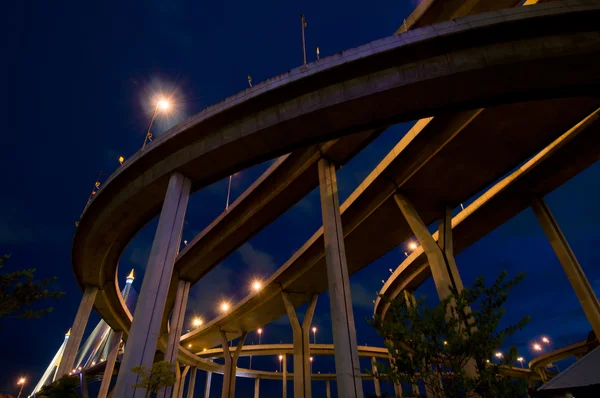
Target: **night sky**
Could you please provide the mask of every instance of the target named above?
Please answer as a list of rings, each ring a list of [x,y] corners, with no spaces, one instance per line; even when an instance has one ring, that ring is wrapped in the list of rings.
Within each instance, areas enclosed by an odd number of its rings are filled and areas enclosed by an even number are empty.
[[[152,132],[157,135],[207,106],[246,88],[248,74],[256,83],[300,65],[302,61],[299,13],[307,15],[306,37],[309,61],[315,58],[315,47],[319,45],[322,57],[392,34],[413,9],[417,1],[381,0],[375,3],[344,0],[290,2],[246,1],[205,2],[150,0],[146,1],[56,2],[8,2],[0,14],[3,43],[1,114],[0,197],[0,253],[13,253],[6,269],[35,267],[39,278],[57,275],[57,287],[68,294],[52,304],[56,311],[40,320],[3,320],[0,326],[0,393],[17,393],[16,379],[23,374],[29,379],[26,391],[30,392],[60,345],[73,320],[81,295],[71,269],[71,244],[76,225],[99,171],[110,174],[118,167],[118,156],[129,157],[141,147],[152,110],[152,97],[161,92],[174,94],[177,113],[157,119]],[[505,324],[529,314],[533,319],[527,328],[511,340],[528,362],[533,356],[528,346],[542,335],[550,336],[553,348],[585,339],[590,328],[564,273],[531,210],[526,210],[456,257],[465,285],[471,285],[479,274],[491,280],[505,268],[511,277],[522,270],[528,274],[509,299]],[[247,294],[253,277],[267,277],[286,261],[322,223],[317,189],[224,261],[192,289],[188,306],[189,319],[196,315],[208,320],[214,316],[220,299],[236,301]],[[600,289],[599,225],[600,165],[595,164],[546,198],[596,292]],[[382,341],[365,321],[372,315],[375,294],[392,269],[401,263],[405,249],[400,246],[351,278],[358,344],[382,345]],[[341,203],[413,124],[393,126],[338,173]],[[225,208],[227,178],[199,192],[191,197],[183,237],[189,241]],[[118,271],[121,285],[132,268],[138,273],[133,287],[139,291],[156,224],[156,220],[138,234],[123,254]],[[332,343],[328,295],[320,295],[313,324],[318,328],[317,343]],[[291,329],[285,316],[264,328],[262,343],[291,343]],[[233,176],[232,199],[236,198],[269,166],[269,161]],[[253,367],[273,371],[279,368],[277,357],[254,358]],[[332,372],[333,357],[316,357],[313,371]],[[237,397],[252,395],[252,381],[238,378]],[[435,302],[437,296],[431,279],[416,292]],[[280,382],[264,380],[260,387],[264,394],[281,392]],[[313,383],[314,397],[325,396],[324,382]],[[221,376],[214,376],[212,396],[220,396]],[[204,388],[204,372],[197,380],[197,397]],[[88,334],[100,318],[94,312],[88,324]],[[257,333],[250,333],[247,343],[257,343]],[[372,392],[372,383],[364,382],[366,393]],[[247,358],[240,359],[240,366],[247,366]]]

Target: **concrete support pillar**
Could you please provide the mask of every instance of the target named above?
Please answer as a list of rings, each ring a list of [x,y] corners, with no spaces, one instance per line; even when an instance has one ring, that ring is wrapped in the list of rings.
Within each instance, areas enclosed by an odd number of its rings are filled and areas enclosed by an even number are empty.
[[[190,366],[186,366],[180,375],[174,386],[171,398],[181,398],[183,397],[183,393],[186,377],[190,369]],[[175,366],[179,367],[179,364]]]
[[[192,367],[190,373],[190,379],[188,384],[187,397],[188,398],[193,398],[194,396],[195,385],[197,374],[197,369],[196,367]]]
[[[164,360],[169,362],[172,364],[176,364],[179,343],[182,333],[183,326],[190,286],[190,282],[180,280],[177,287],[176,298],[170,324],[170,328],[168,336],[166,353]],[[172,388],[168,387],[161,390],[158,395],[159,398],[170,398],[171,396],[176,397],[177,393],[176,391],[177,385]]]
[[[260,378],[257,377],[255,380],[254,393],[254,398],[259,398],[260,390]]]
[[[62,376],[70,374],[73,368],[82,339],[98,290],[96,287],[88,286],[85,290],[81,301],[72,327],[70,331],[70,335],[63,353],[56,375],[56,379],[60,379]]]
[[[338,396],[345,398],[363,398],[362,383],[356,338],[356,333],[351,299],[349,278],[345,250],[343,231],[339,207],[338,192],[335,167],[328,159],[322,158],[318,163],[321,203],[328,284],[330,299],[330,310],[335,351],[335,360]]]
[[[294,386],[294,398],[311,398],[311,369],[309,345],[310,329],[318,296],[314,294],[311,299],[301,325],[288,292],[282,292],[282,297],[293,331],[293,338],[294,354],[293,358]]]
[[[372,372],[374,376],[373,380],[374,384],[375,394],[377,397],[381,397],[381,394],[380,381],[378,378],[378,370],[375,356],[371,358]]]
[[[440,221],[438,231],[438,245],[444,257],[449,276],[453,286],[460,292],[463,290],[463,283],[457,268],[456,262],[453,253],[452,215],[452,210],[449,206],[444,209],[444,214]]]
[[[331,397],[330,380],[326,380],[326,398],[331,398]]]
[[[222,398],[234,398],[235,394],[236,370],[237,366],[237,362],[247,334],[247,332],[243,332],[240,338],[235,351],[232,356],[229,347],[227,337],[225,332],[221,331],[221,338],[225,363],[225,368],[222,394]]]
[[[559,227],[550,210],[542,198],[535,198],[532,203],[532,208],[563,268],[578,298],[586,316],[592,327],[596,336],[600,336],[600,304],[595,294],[576,257]]]
[[[82,398],[89,398],[88,388],[87,381],[85,374],[85,371],[81,371],[80,374],[80,378],[81,394]]]
[[[210,391],[212,376],[212,372],[208,371],[207,372],[206,378],[206,382],[204,398],[210,398]]]
[[[282,398],[287,398],[287,358],[286,354],[283,354],[282,365]]]
[[[394,198],[412,231],[421,245],[428,260],[438,295],[441,301],[451,294],[450,287],[453,283],[447,267],[443,252],[431,235],[429,231],[414,207],[403,194],[395,193]]]
[[[110,384],[113,374],[116,361],[119,351],[120,343],[123,335],[123,331],[115,332],[113,331],[109,340],[107,343],[109,348],[108,355],[106,359],[105,369],[102,380],[98,396],[98,398],[107,398],[109,390]]]
[[[141,389],[133,389],[133,385],[138,382],[138,376],[130,371],[133,367],[141,365],[150,368],[153,362],[160,330],[175,259],[179,250],[183,225],[191,184],[189,179],[178,173],[174,173],[170,178],[153,244],[149,258],[129,336],[127,346],[120,368],[114,395],[120,398],[141,398],[145,396],[145,391]]]

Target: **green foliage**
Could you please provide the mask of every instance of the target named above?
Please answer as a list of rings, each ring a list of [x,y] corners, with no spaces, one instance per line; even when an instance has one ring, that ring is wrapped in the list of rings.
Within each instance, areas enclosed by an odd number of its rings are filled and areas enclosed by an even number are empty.
[[[36,395],[40,398],[77,398],[81,396],[77,392],[77,388],[80,382],[78,376],[63,376],[62,378],[49,385],[43,387]]]
[[[33,304],[45,299],[54,298],[58,298],[64,295],[65,292],[51,291],[50,286],[56,281],[55,277],[37,281],[33,280],[36,269],[30,269],[20,270],[9,273],[3,272],[4,264],[10,257],[10,255],[5,255],[0,258],[0,318],[8,317],[31,318],[39,318],[53,310],[52,307],[37,309],[30,308]]]
[[[149,397],[151,393],[155,393],[164,387],[172,387],[175,383],[175,373],[174,366],[167,361],[161,361],[153,364],[149,371],[145,366],[137,366],[131,369],[133,372],[139,375],[138,379],[138,383],[133,386],[133,388],[138,388],[145,389],[147,392],[146,397]]]
[[[507,275],[504,271],[489,288],[485,286],[483,277],[479,277],[473,286],[460,292],[451,287],[451,295],[434,308],[425,307],[422,299],[415,301],[413,297],[407,300],[402,296],[390,300],[382,296],[390,305],[385,320],[377,317],[371,323],[385,340],[392,360],[390,367],[379,365],[379,374],[384,374],[395,383],[415,384],[421,379],[430,393],[437,397],[466,397],[475,394],[484,397],[515,397],[524,395],[525,385],[502,376],[501,366],[511,367],[519,354],[514,346],[499,359],[494,356],[506,338],[521,330],[530,321],[528,316],[514,325],[498,330],[501,319],[505,312],[504,306],[510,290],[523,279],[524,274],[520,274],[512,280],[505,281]]]

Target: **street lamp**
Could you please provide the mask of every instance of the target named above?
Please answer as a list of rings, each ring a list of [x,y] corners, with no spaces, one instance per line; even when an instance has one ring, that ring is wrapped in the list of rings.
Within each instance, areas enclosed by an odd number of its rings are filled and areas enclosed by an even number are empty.
[[[502,352],[496,352],[495,355],[498,359],[502,359],[503,357],[503,356]]]
[[[148,140],[152,141],[151,127],[156,116],[159,111],[165,112],[169,110],[171,106],[170,102],[164,98],[160,98],[157,102],[153,112],[151,120],[143,143],[142,150],[143,151]]]
[[[279,370],[281,373],[282,369],[282,365],[283,355],[279,355],[279,360],[280,366]]]
[[[309,357],[311,369],[311,375],[313,372],[312,367],[313,361],[313,357],[311,357],[313,356]]]
[[[538,343],[534,343],[532,347],[534,351],[540,352],[541,350],[542,352],[542,346]]]
[[[195,318],[193,321],[193,326],[197,328],[198,327],[202,325],[203,324],[203,320],[200,318]]]
[[[416,250],[418,247],[418,245],[414,242],[410,242],[408,246],[410,250]]]
[[[316,334],[317,328],[313,326],[312,328],[313,336],[313,344],[316,344]]]
[[[258,336],[259,345],[261,344],[261,340],[262,332],[263,332],[262,328],[259,328],[257,331],[259,338]]]
[[[524,368],[523,364],[524,360],[524,358],[523,357],[519,357],[518,356],[517,361],[520,362],[522,368]]]
[[[260,281],[256,280],[252,283],[252,289],[255,291],[260,291],[262,287],[262,283]]]
[[[17,398],[19,398],[20,397],[26,381],[26,379],[22,377],[22,378],[19,379],[17,384],[21,386],[21,387],[17,396]]]
[[[124,157],[123,156],[119,156],[119,157],[118,159],[120,164],[122,165],[124,161]]]
[[[225,302],[222,302],[220,308],[222,312],[227,312],[230,308],[230,307],[229,303]]]
[[[550,340],[546,337],[544,337],[546,336],[542,337],[541,341],[545,344],[550,344]]]

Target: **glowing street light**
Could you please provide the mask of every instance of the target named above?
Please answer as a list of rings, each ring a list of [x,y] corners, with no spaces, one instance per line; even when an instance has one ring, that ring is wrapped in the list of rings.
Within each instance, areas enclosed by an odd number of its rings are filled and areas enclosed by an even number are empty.
[[[252,283],[252,289],[255,291],[260,291],[262,288],[262,283],[260,281],[256,280]]]
[[[202,325],[203,324],[203,320],[200,318],[195,318],[193,321],[193,325],[194,327],[198,327]]]
[[[534,343],[532,347],[534,351],[540,352],[541,350],[542,352],[542,346],[538,343]]]
[[[542,337],[541,341],[545,344],[550,344],[550,340],[546,337]]]
[[[312,328],[313,336],[313,344],[316,344],[316,334],[317,328],[313,326]]]
[[[23,377],[19,379],[17,384],[21,386],[21,387],[17,396],[17,398],[19,398],[20,397],[26,381],[26,378],[23,378]]]
[[[142,147],[142,151],[144,150],[146,145],[147,141],[152,141],[152,137],[151,128],[154,120],[156,116],[159,111],[166,112],[171,108],[170,102],[165,98],[160,98],[157,102],[154,110],[152,116]]]
[[[311,375],[313,372],[312,366],[313,362],[313,357],[311,357],[313,356],[309,357],[311,370]]]
[[[227,312],[230,308],[230,307],[229,303],[225,302],[222,302],[220,308],[222,312]]]
[[[414,242],[410,242],[408,246],[410,250],[416,250],[418,247],[417,243]]]
[[[259,345],[261,344],[261,340],[262,332],[263,332],[262,328],[259,328],[257,331],[259,338],[258,336]]]
[[[123,156],[119,156],[118,160],[121,165],[122,165],[124,161],[124,157]]]
[[[520,362],[522,368],[524,368],[523,364],[524,360],[524,358],[523,357],[519,357],[518,356],[517,361]]]
[[[279,355],[279,360],[280,366],[279,370],[280,372],[282,371],[282,367],[283,355]]]
[[[502,352],[496,352],[495,355],[497,358],[502,359],[503,357],[503,356]]]

